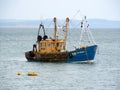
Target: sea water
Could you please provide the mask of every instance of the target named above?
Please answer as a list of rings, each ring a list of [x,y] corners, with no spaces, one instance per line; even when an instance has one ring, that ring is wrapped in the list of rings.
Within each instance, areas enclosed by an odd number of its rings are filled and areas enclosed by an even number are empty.
[[[36,44],[37,32],[38,28],[0,28],[0,90],[120,90],[120,29],[93,29],[91,30],[93,35],[96,42],[99,46],[99,48],[95,57],[94,64],[89,64],[69,63],[50,63],[32,62],[28,62],[23,54],[27,51],[32,50],[32,46],[35,42]],[[77,41],[79,41],[79,34],[77,30],[73,30],[73,32],[72,33],[68,33],[68,35],[73,35],[72,38],[68,37],[72,42],[67,42],[68,44],[67,50],[68,49],[74,48],[73,44],[77,45],[76,44]],[[38,72],[38,76],[27,76],[27,73],[31,71]],[[52,35],[51,30],[48,29],[47,32],[48,35]],[[21,75],[18,76],[16,72],[20,71]]]

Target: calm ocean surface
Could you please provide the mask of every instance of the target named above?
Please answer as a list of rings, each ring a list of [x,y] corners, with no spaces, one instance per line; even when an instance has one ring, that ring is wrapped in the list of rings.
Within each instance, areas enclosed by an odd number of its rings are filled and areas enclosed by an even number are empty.
[[[95,63],[93,64],[88,64],[68,63],[48,63],[32,62],[28,62],[25,58],[23,53],[32,49],[32,45],[35,43],[37,35],[37,28],[0,28],[0,90],[120,90],[120,29],[93,29],[92,32],[93,35],[95,40],[99,46],[99,54],[96,54],[95,59]],[[76,40],[78,43],[79,35],[78,31],[74,30],[73,32],[68,34],[74,35],[71,37],[73,38],[67,37],[71,40],[73,40],[74,41],[70,43],[68,42],[69,46],[66,48],[71,49],[71,47],[73,47],[71,43],[76,43]],[[28,71],[33,71],[38,72],[38,76],[27,76]],[[22,74],[20,76],[16,75],[19,70]],[[47,34],[51,34],[51,30],[47,29]]]

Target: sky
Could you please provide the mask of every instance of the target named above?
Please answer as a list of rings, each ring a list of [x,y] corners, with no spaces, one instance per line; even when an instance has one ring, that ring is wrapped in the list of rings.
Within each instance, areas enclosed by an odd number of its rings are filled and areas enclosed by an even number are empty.
[[[63,19],[67,17],[74,19],[74,18],[77,19],[84,17],[82,16],[86,16],[90,19],[94,19],[92,18],[99,19],[116,20],[120,20],[120,0],[0,0],[0,19],[24,19],[31,20],[42,19],[40,18],[44,19],[56,17],[60,19]]]

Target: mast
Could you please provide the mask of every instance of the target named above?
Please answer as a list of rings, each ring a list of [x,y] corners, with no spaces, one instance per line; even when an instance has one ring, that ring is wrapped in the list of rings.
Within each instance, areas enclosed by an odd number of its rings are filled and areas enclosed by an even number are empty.
[[[66,21],[66,29],[64,35],[64,51],[66,47],[66,45],[67,35],[69,22],[69,18],[67,16]]]
[[[86,16],[85,15],[81,23],[81,30],[80,41],[80,45],[83,46],[94,44],[95,44],[95,42],[93,38],[92,33],[91,34],[89,27],[88,29],[89,25],[87,22]]]
[[[54,17],[54,36],[55,42],[54,43],[55,47],[55,51],[57,51],[57,26],[56,21],[56,17]]]
[[[54,17],[54,38],[56,41],[57,38],[57,34],[56,36],[57,32],[57,28],[56,21],[56,17]]]

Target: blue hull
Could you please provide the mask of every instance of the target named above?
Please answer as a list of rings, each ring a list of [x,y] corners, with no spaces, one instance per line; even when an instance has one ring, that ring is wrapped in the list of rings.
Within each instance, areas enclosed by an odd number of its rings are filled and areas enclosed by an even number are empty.
[[[96,53],[97,45],[92,45],[94,46],[89,46],[85,48],[76,49],[76,50],[71,52],[72,56],[72,58],[68,59],[67,62],[74,62],[83,61],[94,60],[95,55]]]
[[[67,52],[54,53],[42,54],[31,55],[30,52],[26,52],[25,55],[28,61],[33,61],[48,62],[78,62],[83,61],[94,60],[95,55],[96,53],[97,45],[92,45],[94,46],[89,46],[85,48],[80,48],[73,51]]]

